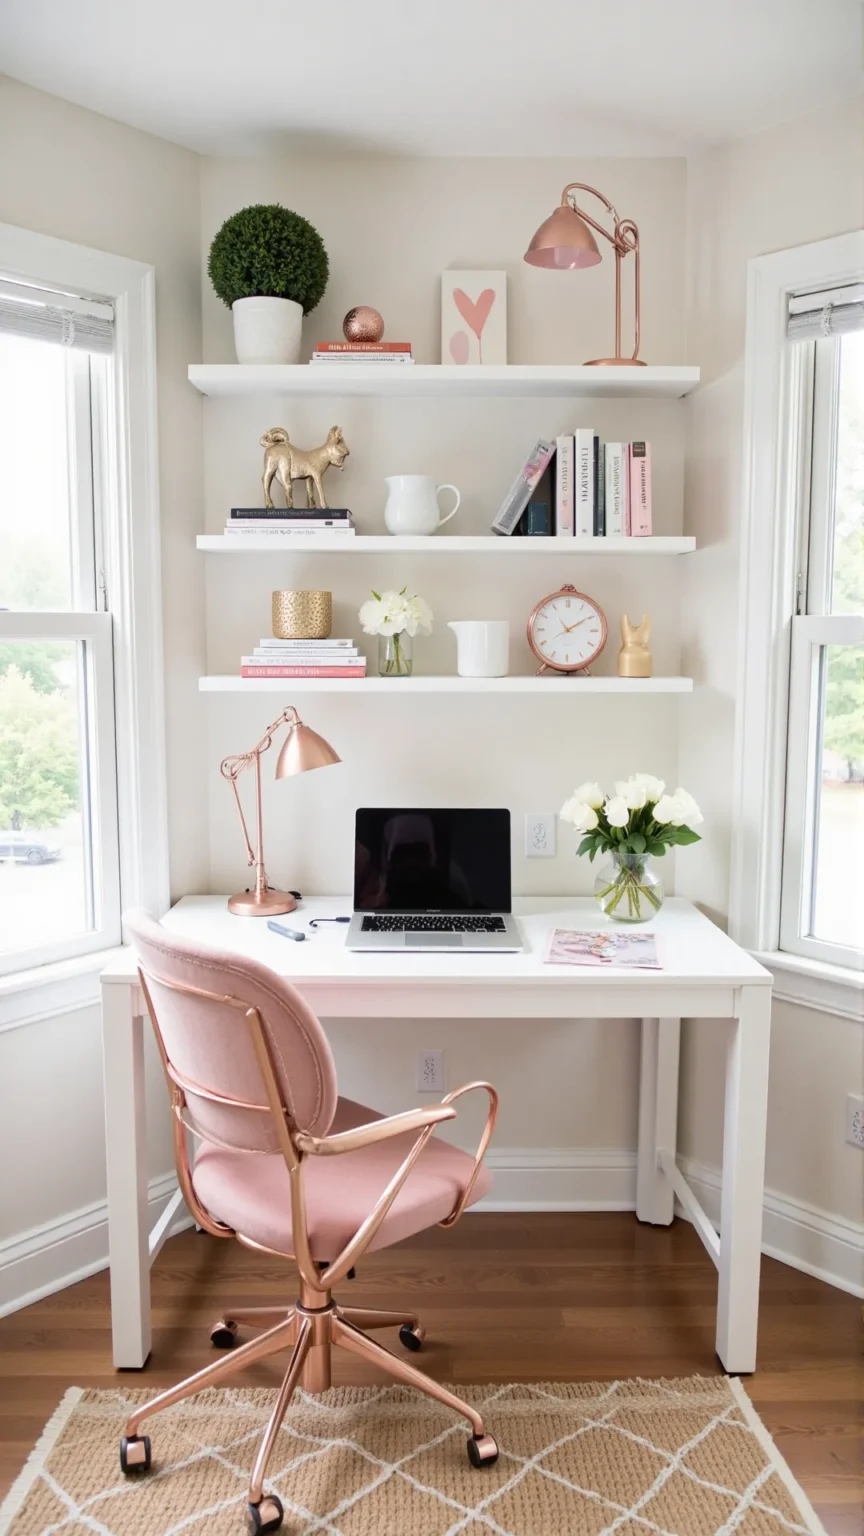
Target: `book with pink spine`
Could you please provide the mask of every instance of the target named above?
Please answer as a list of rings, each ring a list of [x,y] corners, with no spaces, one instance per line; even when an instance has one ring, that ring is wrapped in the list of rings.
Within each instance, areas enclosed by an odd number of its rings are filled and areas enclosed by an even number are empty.
[[[365,666],[269,666],[241,666],[241,678],[302,678],[306,677],[319,678],[361,678],[365,676]]]
[[[651,446],[643,440],[630,443],[630,524],[629,533],[635,537],[646,537],[652,534]]]

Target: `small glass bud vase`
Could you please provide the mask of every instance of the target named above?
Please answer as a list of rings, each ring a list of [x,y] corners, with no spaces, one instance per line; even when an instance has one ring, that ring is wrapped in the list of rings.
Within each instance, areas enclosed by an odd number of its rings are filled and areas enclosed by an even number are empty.
[[[646,922],[661,910],[665,897],[664,886],[649,857],[622,850],[611,853],[598,872],[594,886],[594,895],[602,911],[609,917],[619,921],[635,923]]]
[[[379,635],[378,644],[378,665],[379,675],[383,677],[409,677],[413,671],[413,646],[412,637],[405,631],[391,635]]]

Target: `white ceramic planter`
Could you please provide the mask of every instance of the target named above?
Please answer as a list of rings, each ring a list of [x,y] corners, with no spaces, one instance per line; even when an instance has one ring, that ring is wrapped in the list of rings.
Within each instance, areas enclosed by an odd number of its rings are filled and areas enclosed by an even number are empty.
[[[300,304],[292,300],[261,295],[235,301],[232,307],[235,347],[238,363],[298,363],[300,359],[301,337],[303,312]]]

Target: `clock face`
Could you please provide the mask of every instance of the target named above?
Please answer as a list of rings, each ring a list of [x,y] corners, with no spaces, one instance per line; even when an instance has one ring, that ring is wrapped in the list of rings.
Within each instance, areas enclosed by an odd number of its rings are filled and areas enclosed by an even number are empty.
[[[598,604],[572,587],[566,586],[537,604],[529,620],[528,638],[535,655],[548,667],[565,672],[576,671],[589,667],[605,646],[607,635],[606,618]]]

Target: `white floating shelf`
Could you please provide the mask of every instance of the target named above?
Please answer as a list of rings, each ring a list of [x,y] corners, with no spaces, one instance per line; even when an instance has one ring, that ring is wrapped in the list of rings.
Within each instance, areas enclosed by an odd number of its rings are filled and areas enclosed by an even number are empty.
[[[595,367],[580,365],[524,365],[488,366],[356,364],[289,365],[215,364],[190,364],[188,379],[204,395],[214,397],[259,396],[263,394],[334,396],[367,396],[416,398],[517,397],[537,396],[554,397],[679,398],[686,395],[699,384],[700,372],[697,367],[671,366]]]
[[[242,678],[236,675],[208,676],[199,679],[199,691],[211,693],[271,693],[290,694],[353,693],[360,695],[371,693],[467,694],[534,695],[572,701],[585,694],[627,694],[690,693],[693,688],[693,679],[686,677],[654,677],[647,679],[630,679],[613,676],[569,677],[554,674],[484,678],[465,678],[451,675],[433,676],[414,675],[400,678],[382,677],[372,674],[361,679],[345,678]]]
[[[417,536],[358,535],[352,538],[339,534],[222,534],[197,536],[197,549],[213,553],[313,554],[322,552],[358,555],[404,553],[424,555],[445,554],[467,554],[500,555],[518,558],[524,555],[549,555],[570,557],[616,555],[639,556],[686,554],[696,549],[694,537],[622,537],[584,538],[468,536]]]

